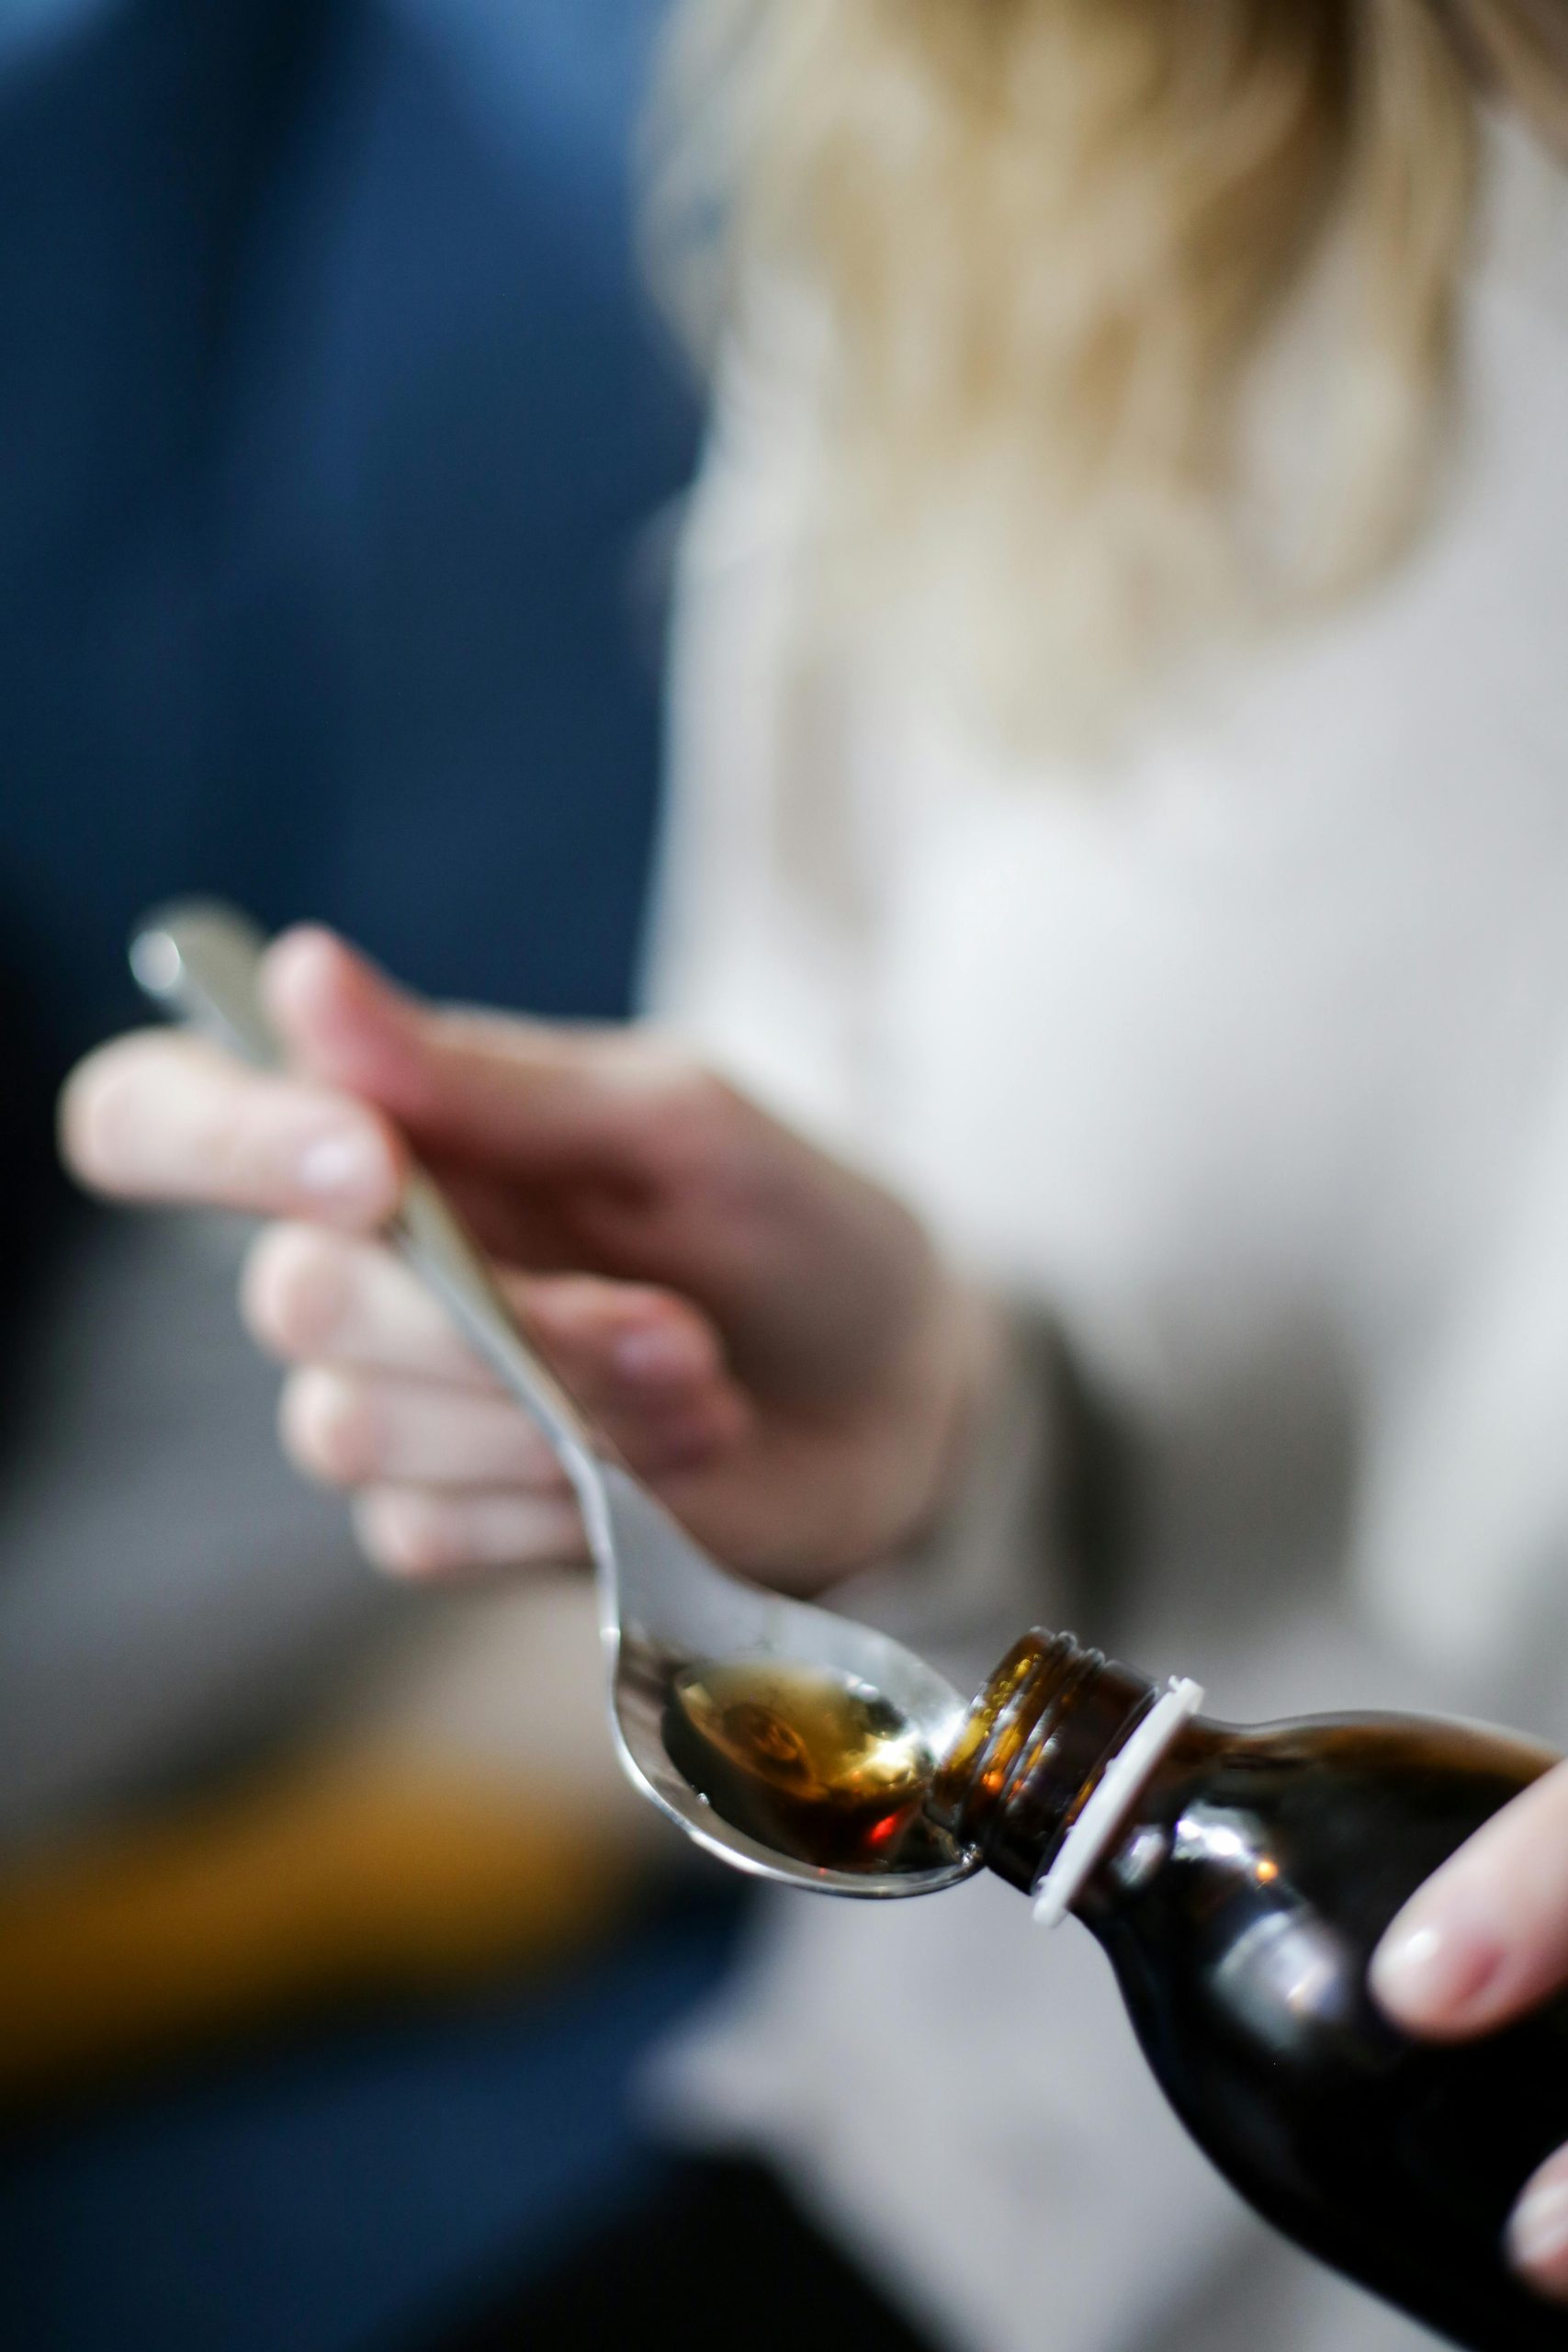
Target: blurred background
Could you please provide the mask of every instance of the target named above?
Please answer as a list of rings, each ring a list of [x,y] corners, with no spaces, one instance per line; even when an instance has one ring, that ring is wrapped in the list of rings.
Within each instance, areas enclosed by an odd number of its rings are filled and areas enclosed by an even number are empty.
[[[139,1016],[122,963],[128,925],[163,894],[231,895],[272,926],[305,915],[339,924],[418,988],[553,1013],[615,1014],[629,1001],[654,822],[662,578],[697,433],[695,397],[637,284],[630,160],[660,0],[0,0],[0,1046],[6,1099],[0,1435],[0,2309],[8,2348],[330,2352],[412,2339],[658,2182],[635,2112],[638,2054],[725,1970],[737,1903],[620,1790],[594,1702],[593,1629],[577,1585],[437,1599],[389,1589],[354,1556],[339,1504],[294,1487],[270,1445],[271,1379],[241,1340],[231,1301],[246,1235],[220,1221],[111,1216],[68,1197],[51,1152],[52,1092],[79,1050]]]

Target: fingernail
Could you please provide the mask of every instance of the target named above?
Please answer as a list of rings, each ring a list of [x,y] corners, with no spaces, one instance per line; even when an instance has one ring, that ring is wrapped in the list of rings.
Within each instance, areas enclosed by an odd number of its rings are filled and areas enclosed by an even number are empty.
[[[1420,2023],[1455,2020],[1494,1978],[1503,1957],[1495,1945],[1482,1934],[1458,1922],[1445,1926],[1415,1920],[1404,1927],[1397,1920],[1373,1958],[1371,1978],[1381,1999],[1400,2017]]]
[[[386,1151],[375,1132],[360,1127],[340,1127],[320,1133],[306,1142],[295,1152],[292,1173],[300,1189],[318,1198],[344,1202],[376,1198],[385,1188],[388,1175]]]
[[[1568,2181],[1557,2177],[1527,2189],[1510,2221],[1507,2232],[1508,2251],[1517,2267],[1529,2271],[1549,2271],[1562,2277],[1568,2256]]]

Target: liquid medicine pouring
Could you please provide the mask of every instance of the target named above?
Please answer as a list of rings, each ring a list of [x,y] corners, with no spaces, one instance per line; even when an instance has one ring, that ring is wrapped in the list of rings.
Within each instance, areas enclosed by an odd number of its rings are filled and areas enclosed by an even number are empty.
[[[594,1562],[614,1736],[632,1781],[701,1846],[753,1876],[856,1896],[897,1897],[943,1889],[979,1868],[978,1854],[928,1816],[926,1798],[967,1713],[966,1702],[939,1672],[894,1640],[826,1609],[764,1591],[714,1562],[625,1466],[563,1387],[502,1295],[483,1258],[427,1173],[415,1170],[387,1237],[547,1440],[578,1497]],[[254,1066],[276,1069],[282,1058],[257,988],[265,935],[243,914],[215,901],[171,904],[144,918],[130,942],[131,971],[150,1000]]]

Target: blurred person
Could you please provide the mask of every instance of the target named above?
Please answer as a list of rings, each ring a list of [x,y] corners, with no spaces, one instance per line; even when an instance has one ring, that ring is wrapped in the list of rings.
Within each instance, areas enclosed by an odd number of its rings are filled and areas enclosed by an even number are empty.
[[[542,1452],[370,1237],[394,1198],[405,1136],[454,1183],[583,1398],[704,1542],[753,1574],[841,1596],[975,1679],[1025,1622],[1073,1620],[1126,1652],[1201,1674],[1219,1712],[1242,1718],[1359,1703],[1450,1703],[1562,1735],[1568,1370],[1568,797],[1563,788],[1568,414],[1568,14],[1553,0],[1227,0],[1194,17],[1146,0],[732,2],[690,9],[676,196],[700,232],[722,216],[717,422],[684,554],[672,707],[673,797],[652,1029],[587,1034],[428,1008],[319,932],[277,945],[268,985],[298,1074],[263,1080],[186,1039],[122,1041],[79,1071],[65,1104],[66,1147],[87,1182],[118,1195],[222,1202],[272,1216],[245,1283],[252,1327],[287,1361],[286,1440],[310,1474],[351,1489],[366,1548],[399,1574],[539,1565],[581,1547]],[[821,2340],[862,2340],[833,2311],[848,2249],[894,2341],[1072,2352],[1397,2352],[1422,2334],[1269,2236],[1206,2170],[1161,2107],[1088,1939],[1043,1948],[1022,1905],[985,1883],[931,1903],[865,1907],[777,1897],[748,1980],[662,2069],[667,2121],[702,2150],[655,2233],[597,2245],[466,2340],[590,2342],[657,2312],[694,2345],[729,2339],[734,2300],[689,2290],[750,2267],[743,2324],[757,2342],[818,2268]],[[329,1196],[305,1148],[331,1137]]]

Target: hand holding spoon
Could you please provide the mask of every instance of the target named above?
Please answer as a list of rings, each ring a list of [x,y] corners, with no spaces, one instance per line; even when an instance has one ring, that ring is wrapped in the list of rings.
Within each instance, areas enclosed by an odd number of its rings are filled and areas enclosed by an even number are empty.
[[[925,1816],[931,1781],[968,1711],[959,1693],[930,1666],[890,1638],[823,1608],[765,1591],[716,1564],[615,1455],[532,1344],[474,1245],[429,1175],[415,1170],[387,1236],[545,1436],[575,1490],[595,1566],[600,1622],[609,1676],[609,1713],[620,1758],[633,1783],[705,1849],[754,1876],[852,1896],[889,1897],[932,1892],[971,1874],[977,1859]],[[256,1067],[277,1067],[281,1058],[256,984],[265,937],[243,914],[209,901],[159,909],[138,927],[130,947],[133,974],[150,999]]]

